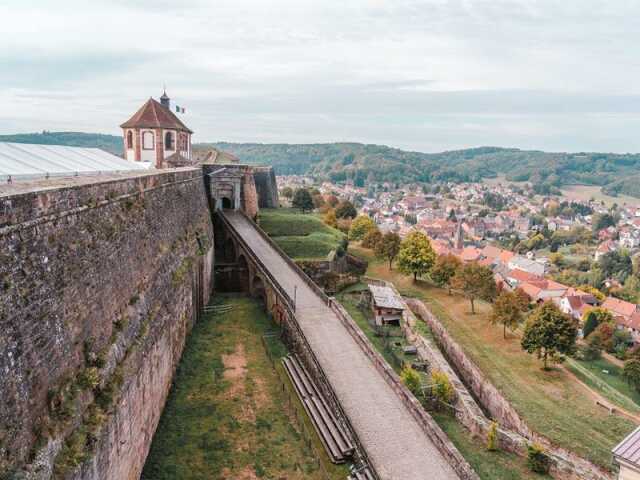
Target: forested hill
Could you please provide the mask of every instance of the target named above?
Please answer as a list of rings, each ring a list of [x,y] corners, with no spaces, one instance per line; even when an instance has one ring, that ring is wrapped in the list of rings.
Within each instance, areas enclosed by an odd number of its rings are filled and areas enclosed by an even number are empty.
[[[121,136],[108,135],[92,133],[70,132],[52,132],[44,131],[41,133],[32,133],[5,135],[0,135],[0,142],[28,143],[37,144],[74,146],[83,147],[96,147],[117,155],[122,155],[123,151],[123,140]]]
[[[373,181],[405,182],[410,181],[432,182],[439,181],[474,181],[503,174],[510,180],[529,181],[541,187],[541,191],[569,184],[601,185],[605,192],[611,194],[627,194],[640,198],[640,154],[584,153],[556,153],[492,147],[483,147],[429,154],[402,150],[385,146],[353,143],[300,144],[217,143],[195,144],[194,148],[216,147],[234,154],[244,162],[252,164],[272,164],[278,174],[307,174],[336,181],[352,179],[358,184]],[[0,141],[94,147],[98,147],[118,155],[122,154],[122,136],[72,132],[43,132],[30,134],[0,135]]]
[[[238,144],[221,142],[212,145],[232,153],[247,163],[266,163],[274,165],[278,173],[305,173],[338,181],[351,178],[358,183],[375,180],[396,182],[413,181],[433,182],[438,181],[472,181],[504,174],[509,180],[528,181],[545,188],[573,184],[599,185],[609,194],[623,193],[640,198],[640,154],[584,153],[556,153],[492,147],[483,147],[430,154],[406,151],[385,146],[354,143],[308,144]]]

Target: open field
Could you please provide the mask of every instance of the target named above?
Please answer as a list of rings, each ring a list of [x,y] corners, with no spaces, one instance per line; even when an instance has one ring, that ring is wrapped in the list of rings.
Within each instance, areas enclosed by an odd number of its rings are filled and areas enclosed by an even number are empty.
[[[141,478],[149,480],[184,480],[225,479],[248,480],[263,478],[302,480],[307,479],[319,480],[324,478],[312,452],[297,428],[279,377],[272,367],[261,341],[262,334],[274,327],[263,312],[258,303],[247,298],[228,296],[222,298],[223,303],[233,306],[233,312],[218,316],[208,315],[197,324],[190,335],[159,425]],[[282,356],[286,351],[276,336],[267,341],[273,356]],[[337,467],[329,463],[330,478],[344,480],[347,474],[346,466]]]
[[[471,438],[468,431],[452,416],[445,413],[430,412],[434,418],[478,474],[482,480],[516,480],[520,479],[527,480],[551,478],[532,473],[528,470],[524,459],[506,452],[488,452],[484,446],[482,440]],[[337,298],[356,322],[375,347],[385,358],[398,374],[401,370],[399,362],[404,361],[411,362],[416,357],[404,355],[400,347],[385,348],[384,339],[375,335],[374,331],[362,310],[357,307],[357,295],[352,293],[363,287],[363,283],[348,288],[340,294]],[[392,343],[399,342],[402,346],[407,344],[403,338],[393,338]],[[422,324],[426,334],[430,334],[426,326]],[[428,379],[423,376],[423,382],[428,383]]]
[[[580,201],[588,201],[592,198],[597,201],[602,201],[609,207],[615,203],[619,205],[636,205],[640,206],[640,199],[626,195],[621,195],[614,197],[608,195],[602,192],[600,186],[582,185],[572,185],[562,187],[561,191],[564,197],[569,200]]]
[[[291,257],[296,260],[325,259],[331,250],[338,249],[343,243],[345,236],[342,232],[328,226],[322,222],[320,215],[311,213],[303,214],[297,209],[260,209],[259,224],[268,235]]]
[[[497,387],[501,390],[531,427],[558,445],[574,451],[607,468],[611,465],[610,449],[635,427],[632,421],[610,415],[588,398],[582,385],[561,368],[546,372],[541,369],[541,363],[533,356],[527,354],[521,350],[518,336],[511,334],[505,341],[500,327],[491,325],[488,320],[491,306],[483,302],[476,302],[477,314],[471,315],[468,300],[458,295],[448,295],[446,291],[432,286],[426,282],[413,283],[411,278],[389,270],[384,263],[374,260],[369,265],[368,275],[393,281],[402,293],[422,299],[447,327],[451,334]],[[354,245],[351,250],[353,254],[371,258],[370,252]]]

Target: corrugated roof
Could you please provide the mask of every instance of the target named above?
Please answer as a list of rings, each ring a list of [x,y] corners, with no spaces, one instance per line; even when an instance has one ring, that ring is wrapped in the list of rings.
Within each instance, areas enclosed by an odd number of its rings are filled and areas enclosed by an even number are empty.
[[[392,289],[388,287],[372,285],[369,285],[369,289],[373,296],[375,305],[383,308],[400,309],[400,310],[404,309],[403,305],[400,300]]]
[[[69,147],[69,146],[27,144],[0,142],[0,180],[6,181],[9,177],[14,180],[52,176],[72,176],[111,172],[137,171],[150,169],[151,164],[143,162],[131,162],[97,148]]]
[[[612,453],[616,457],[637,466],[640,466],[640,427],[638,427],[613,449]]]

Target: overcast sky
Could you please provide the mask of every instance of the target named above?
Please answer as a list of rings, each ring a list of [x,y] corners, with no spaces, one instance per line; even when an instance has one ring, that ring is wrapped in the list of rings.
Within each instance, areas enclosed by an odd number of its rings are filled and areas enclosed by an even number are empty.
[[[0,133],[68,130],[120,134],[119,126],[150,96],[159,97],[164,83],[172,100],[188,110],[183,119],[196,133],[193,141],[277,142],[298,143],[353,141],[382,144],[427,152],[484,145],[510,146],[548,150],[639,152],[640,148],[640,2],[623,0],[483,1],[318,0],[314,1],[171,0],[49,1],[5,0],[0,5]]]

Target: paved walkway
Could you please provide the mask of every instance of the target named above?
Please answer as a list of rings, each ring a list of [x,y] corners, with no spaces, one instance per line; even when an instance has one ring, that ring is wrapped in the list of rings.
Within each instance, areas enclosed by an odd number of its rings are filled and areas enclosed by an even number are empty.
[[[296,315],[302,329],[326,374],[374,467],[383,480],[444,480],[460,479],[429,439],[395,393],[382,377],[334,313],[299,276],[295,270],[256,232],[252,223],[239,213],[227,211],[225,215],[235,229],[293,299],[294,286],[297,286],[297,304]]]

